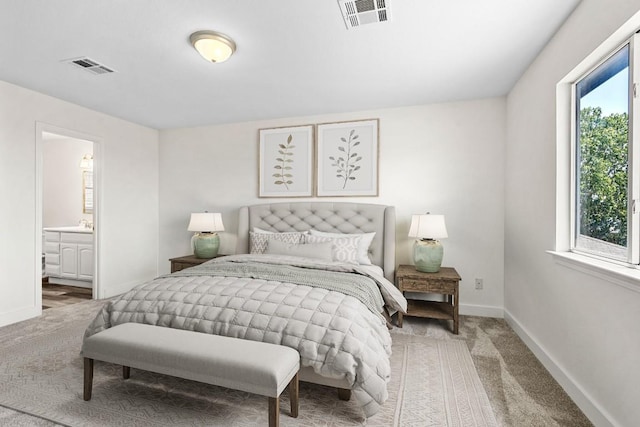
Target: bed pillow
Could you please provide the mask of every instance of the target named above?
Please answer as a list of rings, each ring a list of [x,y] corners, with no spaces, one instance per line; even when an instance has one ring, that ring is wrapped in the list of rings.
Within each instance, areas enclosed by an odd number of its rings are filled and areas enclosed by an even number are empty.
[[[296,232],[274,233],[260,233],[250,232],[250,254],[261,254],[265,252],[269,240],[275,240],[287,243],[295,244],[303,242],[303,237],[306,233]]]
[[[333,261],[332,250],[333,245],[331,242],[319,243],[303,243],[297,244],[287,243],[273,239],[268,241],[267,247],[264,253],[269,254],[295,256],[318,259],[326,261]]]
[[[359,236],[344,235],[341,237],[328,237],[309,234],[304,236],[304,241],[307,243],[320,243],[331,242],[332,246],[332,255],[333,261],[355,264],[358,264],[357,257],[358,259],[358,247],[361,237]]]
[[[275,232],[270,231],[258,228],[259,227],[253,227],[253,232],[256,233],[270,234],[274,234]]]
[[[273,234],[278,234],[281,232],[275,232],[267,230],[262,229],[257,227],[253,227],[253,231],[254,233]],[[309,233],[309,231],[305,231],[297,232],[296,230],[296,233],[307,234]]]
[[[376,232],[358,234],[360,233],[347,234],[337,233],[331,233],[314,230],[310,230],[310,234],[318,236],[339,238],[343,237],[352,236],[359,236],[361,239],[358,248],[357,263],[364,265],[373,265],[368,255],[371,244],[375,236]]]

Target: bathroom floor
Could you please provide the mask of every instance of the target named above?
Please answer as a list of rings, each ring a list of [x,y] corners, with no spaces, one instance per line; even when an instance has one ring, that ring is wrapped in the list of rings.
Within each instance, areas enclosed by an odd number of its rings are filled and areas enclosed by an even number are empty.
[[[64,306],[81,302],[92,298],[92,290],[88,288],[84,288],[72,286],[53,284],[48,283],[45,278],[42,284],[42,309],[45,309]]]

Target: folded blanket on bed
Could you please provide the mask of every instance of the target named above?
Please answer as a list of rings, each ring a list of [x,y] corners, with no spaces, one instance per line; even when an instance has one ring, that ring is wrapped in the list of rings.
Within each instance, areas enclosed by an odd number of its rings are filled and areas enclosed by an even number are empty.
[[[375,414],[388,396],[386,386],[390,373],[391,338],[383,319],[375,313],[380,300],[370,295],[375,286],[365,286],[364,300],[372,299],[375,307],[373,311],[357,298],[339,291],[328,289],[333,286],[342,287],[340,283],[328,284],[336,281],[335,272],[325,271],[343,267],[327,266],[314,270],[304,266],[306,274],[294,270],[284,269],[284,277],[276,278],[276,267],[258,268],[253,255],[228,257],[239,266],[235,273],[229,262],[220,259],[203,264],[201,268],[195,268],[161,277],[137,287],[108,303],[98,314],[84,335],[90,336],[104,329],[126,322],[137,322],[267,342],[293,347],[301,354],[301,366],[313,368],[316,373],[331,378],[345,378],[352,386],[353,395],[367,417]],[[356,283],[361,287],[360,279],[349,279],[349,283]],[[260,269],[264,277],[252,277]],[[320,286],[311,285],[315,279]],[[216,273],[217,263],[221,269]]]
[[[317,259],[307,258],[292,256],[260,254],[242,254],[238,255],[231,255],[213,259],[199,266],[181,271],[189,271],[200,267],[205,268],[211,264],[230,263],[228,262],[241,263],[256,263],[276,265],[285,265],[293,267],[298,267],[306,269],[314,269],[346,273],[353,273],[367,277],[374,281],[383,297],[384,303],[391,315],[398,311],[406,313],[407,307],[407,302],[404,296],[395,285],[390,282],[381,274],[376,274],[366,266],[337,262],[329,262]],[[340,289],[333,289],[340,291]]]

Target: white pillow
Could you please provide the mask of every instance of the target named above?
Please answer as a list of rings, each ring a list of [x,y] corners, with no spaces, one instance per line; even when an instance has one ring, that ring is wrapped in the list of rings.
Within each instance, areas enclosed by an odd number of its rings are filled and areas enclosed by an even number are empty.
[[[264,230],[257,227],[253,227],[253,232],[256,233],[270,234],[274,234],[275,232]]]
[[[304,234],[299,232],[277,233],[260,233],[250,232],[250,254],[261,254],[265,252],[269,240],[276,240],[288,243],[302,243]]]
[[[359,236],[344,235],[341,237],[329,237],[313,235],[305,235],[303,240],[307,243],[317,243],[332,242],[332,256],[334,261],[344,262],[345,263],[358,264],[357,255],[358,257],[358,247],[361,237]]]
[[[370,246],[375,236],[376,232],[357,234],[359,233],[347,234],[335,233],[331,233],[314,230],[310,230],[310,234],[313,235],[327,237],[337,237],[337,238],[349,236],[357,236],[361,237],[358,248],[357,263],[364,265],[373,265],[368,255]]]
[[[264,253],[269,254],[295,256],[318,259],[326,261],[333,261],[332,252],[333,245],[331,242],[321,243],[298,244],[286,243],[273,239],[268,241],[267,247]]]
[[[275,232],[262,229],[257,227],[253,227],[253,231],[254,233],[271,234],[277,234],[280,232]],[[310,232],[308,231],[304,231],[300,232],[296,232],[296,233],[307,234]]]

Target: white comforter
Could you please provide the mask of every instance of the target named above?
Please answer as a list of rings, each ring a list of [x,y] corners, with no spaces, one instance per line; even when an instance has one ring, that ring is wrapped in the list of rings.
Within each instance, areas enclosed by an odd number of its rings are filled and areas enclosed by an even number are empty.
[[[179,277],[172,275],[159,278],[135,288],[106,305],[98,314],[84,335],[89,336],[109,327],[128,322],[136,322],[183,329],[273,343],[292,347],[300,353],[302,366],[312,367],[317,374],[332,378],[346,378],[352,386],[353,395],[367,417],[375,414],[388,396],[386,387],[390,374],[391,339],[385,322],[378,314],[371,311],[355,297],[331,290],[288,282],[241,277],[196,275]],[[406,302],[390,283],[377,275],[373,286],[388,287],[383,293],[392,310],[406,308]],[[299,259],[295,268],[320,268],[330,274],[356,274],[357,268],[335,263],[320,265],[315,261],[306,266]],[[274,256],[261,256],[258,261],[269,263],[290,263],[291,259]],[[237,255],[228,258],[237,263],[256,262],[256,255]]]

